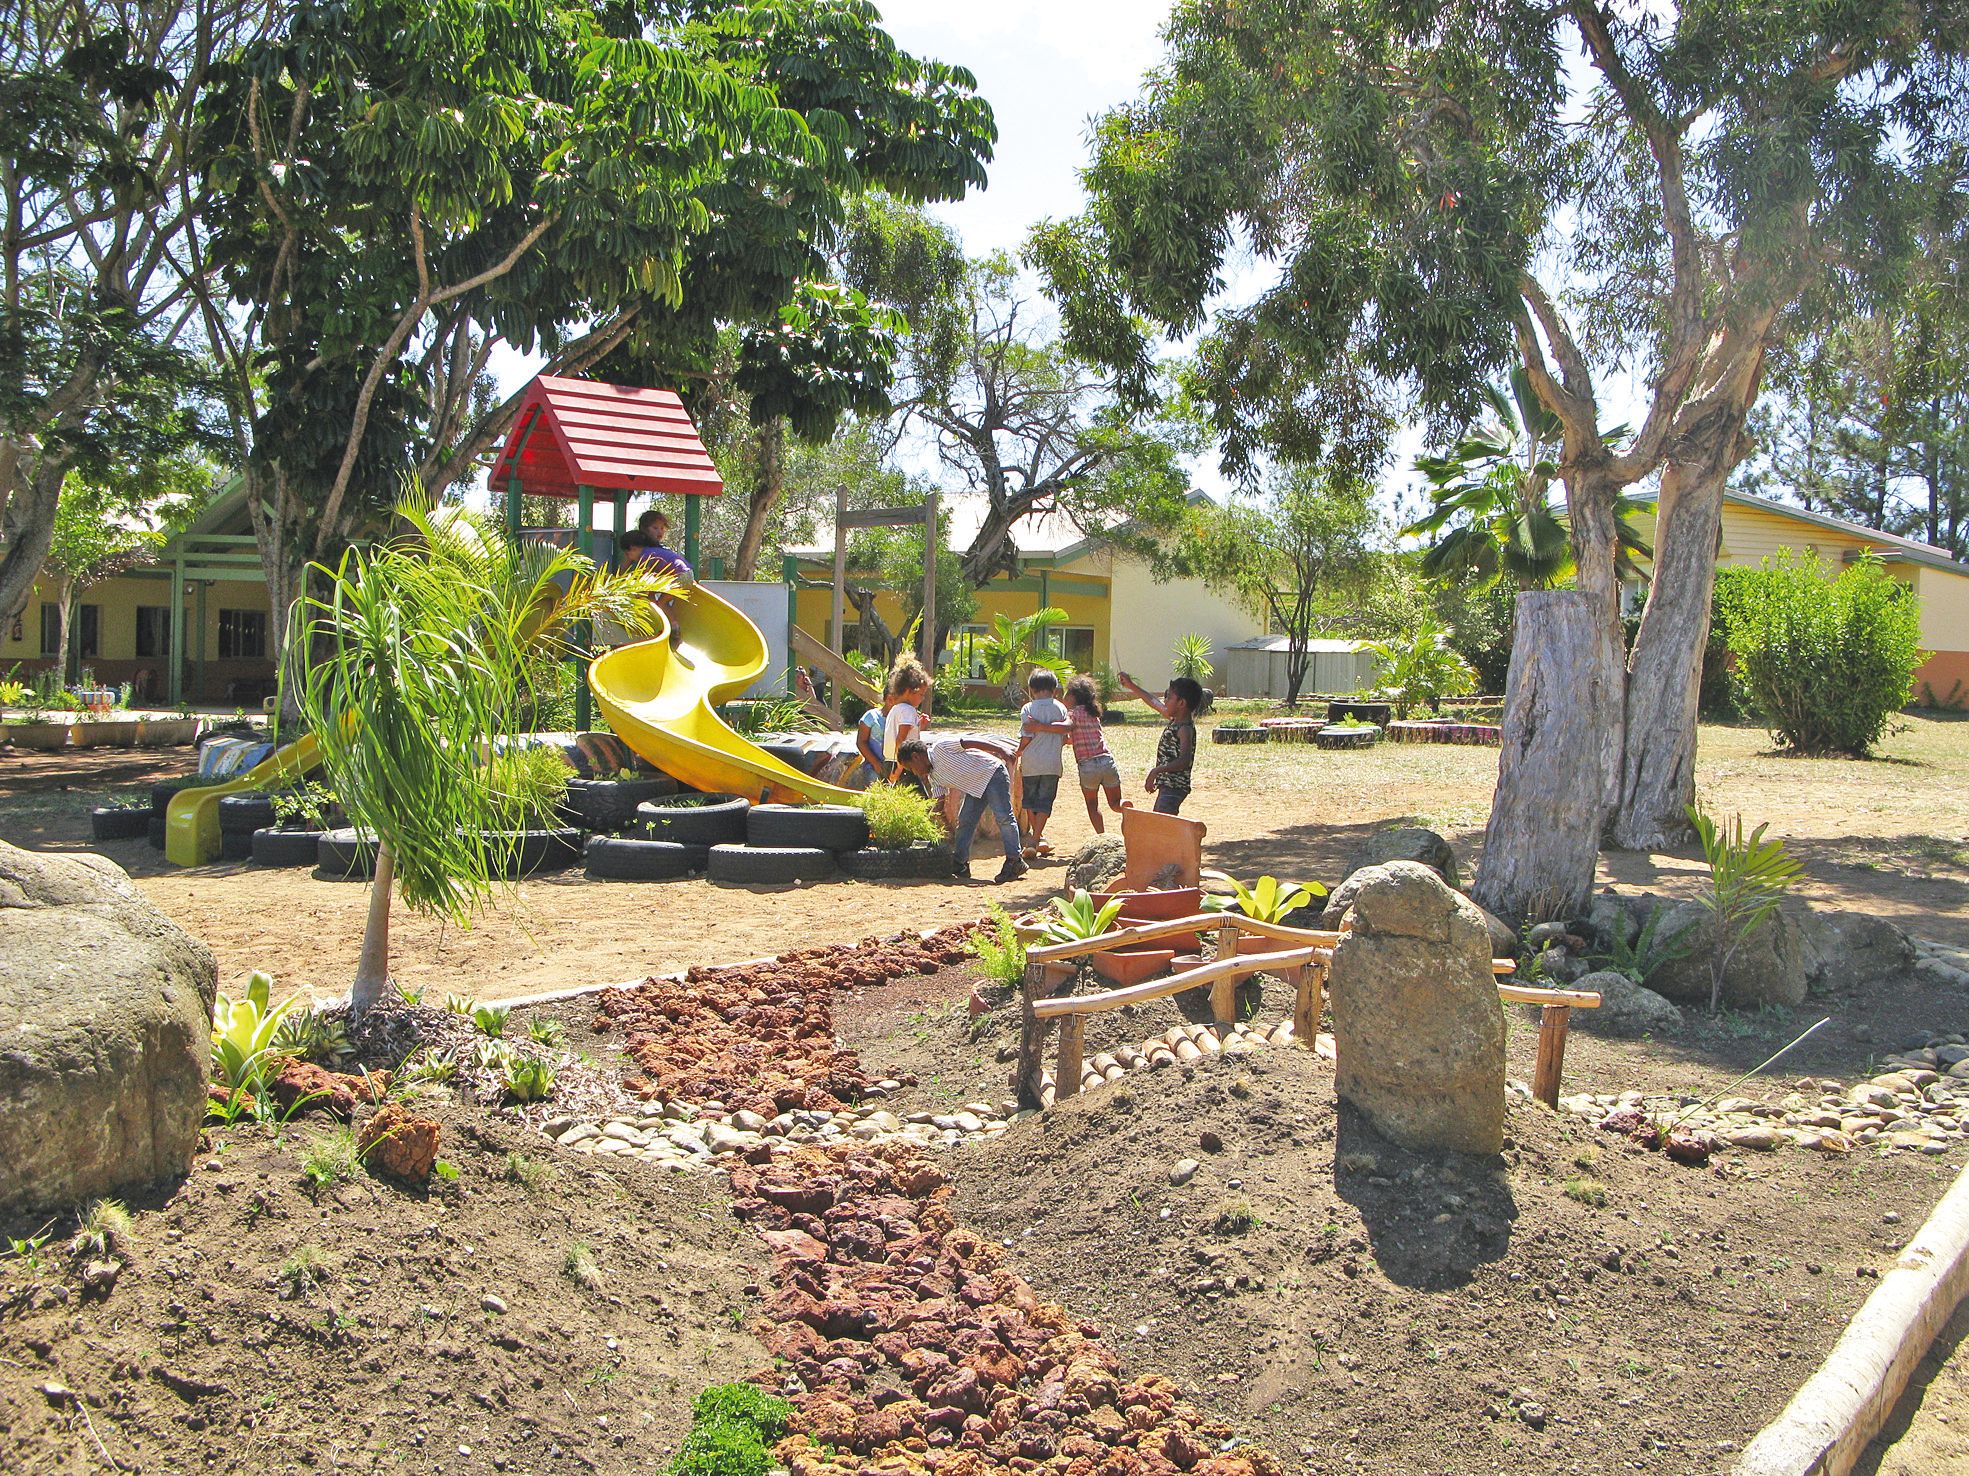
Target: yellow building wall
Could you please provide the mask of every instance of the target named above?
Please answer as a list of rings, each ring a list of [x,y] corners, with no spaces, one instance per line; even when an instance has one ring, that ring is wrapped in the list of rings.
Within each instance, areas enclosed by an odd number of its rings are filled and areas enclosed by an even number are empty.
[[[1193,578],[1156,582],[1146,562],[1108,549],[1089,554],[1069,568],[1069,573],[1095,569],[1110,576],[1115,617],[1106,645],[1106,659],[1118,669],[1128,671],[1147,686],[1158,689],[1167,676],[1172,645],[1179,637],[1200,633],[1212,642],[1218,674],[1213,680],[1221,687],[1226,663],[1222,653],[1232,645],[1266,633],[1266,622],[1234,597]]]
[[[1948,699],[1957,682],[1962,685],[1957,697],[1969,697],[1969,571],[1961,573],[1929,566],[1912,566],[1910,571],[1921,603],[1921,638],[1923,647],[1933,653],[1917,672],[1917,682],[1926,682],[1937,699]]]
[[[1719,557],[1720,564],[1755,566],[1785,549],[1801,555],[1814,551],[1836,566],[1845,556],[1883,547],[1870,540],[1760,509],[1748,508],[1725,502],[1722,514],[1722,548]]]

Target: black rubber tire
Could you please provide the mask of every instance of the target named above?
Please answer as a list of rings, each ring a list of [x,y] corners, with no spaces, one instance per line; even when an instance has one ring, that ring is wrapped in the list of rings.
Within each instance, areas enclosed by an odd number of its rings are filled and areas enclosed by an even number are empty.
[[[154,811],[148,808],[102,807],[91,810],[91,830],[93,840],[104,841],[142,838],[147,836]]]
[[[904,849],[882,849],[868,848],[838,853],[837,860],[841,873],[851,878],[864,881],[886,881],[920,879],[948,880],[952,876],[953,854],[948,846],[920,844]]]
[[[576,821],[592,833],[612,835],[636,824],[637,807],[644,802],[674,795],[678,787],[675,780],[667,776],[653,775],[629,780],[573,779],[568,784],[567,808]]]
[[[149,816],[147,835],[148,844],[154,849],[163,851],[166,845],[167,819],[165,814],[154,812]]]
[[[319,879],[334,881],[370,879],[374,874],[375,846],[373,839],[359,839],[354,827],[345,827],[320,833],[318,838],[315,876]]]
[[[815,848],[793,847],[756,847],[748,845],[729,844],[710,847],[707,870],[708,880],[729,884],[750,885],[831,880],[839,874],[832,853]]]
[[[580,863],[585,832],[576,827],[517,832],[518,844],[502,858],[504,864],[499,873],[506,880],[516,880],[542,873],[562,871]],[[510,832],[499,837],[502,844],[514,835]]]
[[[628,837],[598,835],[589,841],[586,852],[586,875],[592,879],[654,881],[685,878],[702,867],[701,858],[695,866],[690,854],[695,848],[673,843]]]
[[[751,807],[744,799],[727,795],[707,796],[711,803],[692,806],[666,806],[657,801],[638,804],[635,817],[649,838],[680,844],[710,847],[725,844],[742,844],[747,838],[746,812]]]
[[[151,800],[153,813],[160,817],[165,816],[170,799],[185,789],[223,782],[219,780],[207,779],[196,776],[183,776],[176,779],[160,781],[151,786]]]
[[[267,827],[253,831],[250,856],[254,864],[265,867],[300,867],[318,865],[319,838],[326,832],[306,830],[289,830]]]
[[[855,806],[839,805],[800,806],[768,803],[753,806],[747,816],[747,843],[752,846],[810,848],[834,852],[857,850],[868,844],[868,826],[865,814]]]
[[[253,851],[253,831],[222,830],[220,836],[220,859],[230,861],[245,861],[251,859]]]
[[[264,793],[246,792],[221,798],[218,805],[219,823],[222,833],[244,833],[249,837],[256,830],[273,826],[277,822],[272,799]]]

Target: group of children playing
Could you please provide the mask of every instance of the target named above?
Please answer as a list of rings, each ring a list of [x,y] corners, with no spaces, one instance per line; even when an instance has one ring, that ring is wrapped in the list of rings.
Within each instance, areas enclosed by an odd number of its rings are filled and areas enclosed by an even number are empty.
[[[856,730],[860,783],[913,782],[932,792],[955,789],[964,795],[953,837],[955,874],[968,879],[971,843],[986,808],[995,814],[1006,859],[995,880],[1002,883],[1025,875],[1031,861],[1052,852],[1044,836],[1064,773],[1066,747],[1072,746],[1077,778],[1093,830],[1105,832],[1101,801],[1117,813],[1123,808],[1121,774],[1105,739],[1102,710],[1094,680],[1083,673],[1069,678],[1062,704],[1059,678],[1049,669],[1033,669],[1026,686],[1028,700],[1020,712],[1020,739],[1007,760],[999,747],[982,740],[925,738],[933,680],[920,662],[905,655],[889,673],[882,707],[865,712]],[[1207,710],[1210,695],[1193,678],[1175,677],[1160,696],[1148,692],[1123,671],[1120,683],[1166,720],[1145,785],[1159,813],[1178,814],[1191,790],[1196,744],[1195,716]],[[1010,762],[1021,763],[1021,799],[1030,833],[1023,836],[1010,798]]]

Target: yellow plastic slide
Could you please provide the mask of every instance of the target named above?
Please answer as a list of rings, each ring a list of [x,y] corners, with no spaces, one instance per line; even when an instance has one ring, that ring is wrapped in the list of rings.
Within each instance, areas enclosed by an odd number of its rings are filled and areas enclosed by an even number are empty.
[[[754,684],[765,670],[768,649],[763,635],[742,611],[700,586],[671,603],[668,615],[680,639],[673,649],[668,627],[652,639],[609,651],[592,662],[588,682],[602,714],[631,750],[669,775],[701,791],[733,794],[753,801],[854,803],[855,792],[818,781],[767,753],[731,729],[716,713],[713,704],[738,696]]]
[[[218,801],[230,795],[258,790],[302,776],[320,764],[317,739],[311,734],[281,748],[253,768],[212,785],[184,790],[170,798],[166,813],[166,858],[180,866],[202,865],[218,859],[222,851]]]

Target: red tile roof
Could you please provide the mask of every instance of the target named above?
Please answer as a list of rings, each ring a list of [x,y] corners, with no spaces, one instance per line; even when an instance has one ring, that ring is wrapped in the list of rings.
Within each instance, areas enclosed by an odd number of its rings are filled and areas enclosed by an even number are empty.
[[[679,397],[674,392],[543,375],[535,378],[488,480],[495,491],[504,491],[515,474],[525,494],[574,497],[582,484],[600,490],[712,495],[722,492],[722,480]]]

